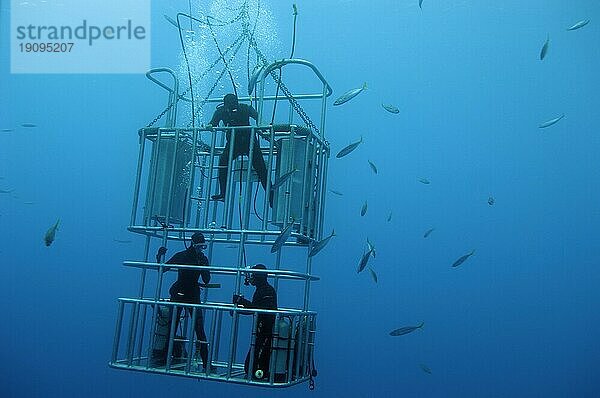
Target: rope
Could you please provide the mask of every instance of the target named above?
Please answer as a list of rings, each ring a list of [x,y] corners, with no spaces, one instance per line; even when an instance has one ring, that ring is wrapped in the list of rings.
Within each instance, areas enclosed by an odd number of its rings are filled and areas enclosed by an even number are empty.
[[[218,43],[217,39],[211,24],[210,25],[209,19],[207,16],[207,23],[209,27],[210,31],[216,47],[224,64],[225,68],[227,71],[229,75],[236,97],[238,97],[237,92],[236,85],[231,72],[223,54]]]
[[[319,133],[318,127],[312,121],[308,116],[302,107],[294,97],[290,91],[280,78],[276,75],[278,74],[274,71],[270,71],[270,76],[274,79],[276,83],[280,84],[283,92],[295,111],[305,123],[308,127],[317,133]],[[254,49],[261,61],[265,66],[269,64],[268,60],[261,51],[258,47],[255,39],[249,36],[248,30],[245,33],[249,38]]]
[[[290,57],[288,58],[292,59],[295,51],[296,33],[297,11],[296,5],[294,3],[293,8],[293,13],[294,17],[293,24],[293,28],[292,45]],[[279,83],[278,83],[275,97],[272,117],[271,124],[275,123],[274,122],[278,100],[278,96],[280,88],[282,75],[282,68],[279,68]]]
[[[179,97],[153,120],[147,127],[151,127],[189,91],[192,97],[192,120],[188,127],[191,125],[195,128],[195,120],[201,111],[220,81],[225,71],[229,73],[234,89],[237,95],[236,85],[228,65],[234,59],[242,44],[245,36],[249,41],[249,47],[253,48],[257,56],[257,64],[261,63],[264,66],[268,65],[269,61],[259,48],[254,35],[259,15],[258,13],[252,33],[249,30],[249,25],[247,22],[243,24],[243,33],[223,53],[219,48],[214,32],[213,27],[218,26],[226,26],[237,22],[245,18],[249,20],[247,9],[247,1],[240,7],[241,11],[238,15],[229,21],[222,21],[210,16],[206,16],[207,24],[210,29],[220,54],[219,58],[195,81],[197,82],[203,78],[222,60],[225,64],[225,68],[219,76],[217,80],[206,96],[196,108],[193,91],[193,87],[194,83],[191,79],[191,70],[181,31],[179,29],[180,43],[184,53],[188,75],[189,88]],[[283,92],[295,111],[303,121],[307,127],[318,133],[319,129],[309,117],[284,83],[281,76],[277,75],[276,71],[271,71],[270,75],[278,85],[277,97],[279,92],[279,88]],[[292,57],[295,49],[297,9],[294,4],[294,25],[292,49]],[[205,23],[190,15],[178,14],[177,19],[178,26],[180,26],[179,16],[183,15],[205,26]],[[234,52],[227,63],[225,56],[235,46]],[[249,54],[247,57],[247,72],[249,72]],[[260,0],[258,0],[258,5],[260,10]],[[210,22],[210,20],[217,21],[217,23]],[[277,102],[276,97],[275,107]]]
[[[196,116],[199,116],[200,111],[209,99],[213,91],[215,90],[226,71],[226,69],[223,69],[215,82],[212,87],[209,91],[206,96],[201,103],[197,112],[196,111]],[[229,60],[231,61],[234,58],[241,47],[242,43],[243,45],[243,40],[242,41],[241,39]],[[239,37],[243,39],[243,34]]]
[[[185,97],[186,94],[191,90],[191,86],[184,91],[179,95],[174,104],[169,105],[145,127],[150,128],[167,113],[172,107],[178,103],[181,98]],[[198,77],[195,79],[194,84],[198,83],[201,80],[222,60],[218,56],[214,62]],[[224,54],[227,54],[239,41],[244,39],[244,33],[242,33],[232,44],[225,49]]]

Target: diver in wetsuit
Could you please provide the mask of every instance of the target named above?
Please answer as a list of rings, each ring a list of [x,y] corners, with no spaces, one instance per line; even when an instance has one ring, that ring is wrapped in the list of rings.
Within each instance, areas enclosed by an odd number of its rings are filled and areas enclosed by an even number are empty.
[[[257,325],[253,367],[252,372],[253,376],[259,379],[268,377],[269,365],[271,353],[271,343],[275,319],[275,315],[265,314],[259,314],[257,317]],[[277,297],[275,289],[267,282],[267,273],[251,273],[244,284],[251,284],[257,288],[251,302],[240,295],[233,295],[233,303],[248,308],[277,310]],[[249,368],[250,356],[250,349],[245,360],[244,370],[247,374]],[[263,264],[257,264],[251,268],[256,269],[267,270]]]
[[[200,304],[200,288],[198,282],[200,275],[205,284],[210,283],[210,272],[206,270],[188,269],[178,268],[178,279],[173,283],[169,290],[171,302],[190,304]],[[192,235],[192,245],[185,250],[177,253],[165,263],[172,264],[202,266],[209,266],[209,261],[202,251],[206,248],[204,234],[197,232]],[[194,328],[196,336],[196,353],[200,355],[205,371],[207,366],[208,354],[207,339],[204,331],[203,318],[203,311],[197,308]],[[179,324],[182,307],[178,307],[176,315],[175,330],[177,330]],[[161,247],[158,254],[164,254],[167,250]],[[192,317],[192,308],[188,308],[188,312]],[[169,271],[170,267],[165,267],[164,272]]]
[[[221,121],[226,126],[250,126],[250,118],[257,120],[258,116],[257,112],[252,106],[244,104],[239,104],[237,96],[233,94],[226,94],[223,100],[223,105],[218,106],[213,115],[208,127],[217,126]],[[212,196],[212,200],[224,200],[227,186],[228,164],[230,151],[233,150],[232,160],[242,155],[249,155],[251,134],[251,129],[237,129],[235,132],[235,140],[233,149],[231,147],[231,131],[227,131],[226,136],[226,145],[219,159],[219,170],[218,174],[220,189],[220,193]],[[267,180],[267,172],[264,160],[260,150],[260,145],[258,139],[254,136],[254,143],[252,159],[252,167],[256,170],[259,179],[266,192]]]

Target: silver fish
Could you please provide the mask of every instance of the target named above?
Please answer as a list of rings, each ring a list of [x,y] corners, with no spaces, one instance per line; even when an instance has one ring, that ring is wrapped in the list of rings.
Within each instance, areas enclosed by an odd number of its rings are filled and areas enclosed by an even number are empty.
[[[296,171],[299,171],[297,169],[293,169],[293,170],[286,173],[282,175],[273,183],[272,188],[274,190],[275,190],[285,183]]]
[[[372,278],[375,283],[378,283],[378,278],[374,270],[370,267],[369,268],[370,274]]]
[[[332,190],[330,188],[330,192],[334,194],[339,196],[343,196],[343,193],[339,192],[340,191]]]
[[[13,192],[14,190],[15,189],[6,190],[0,189],[0,194],[9,194]]]
[[[387,111],[393,114],[397,114],[400,112],[398,108],[396,106],[389,104],[382,103],[382,107]]]
[[[562,115],[542,123],[539,126],[540,129],[549,127],[557,123],[566,116],[563,113]]]
[[[4,129],[0,130],[0,131],[4,133],[12,132],[15,130],[11,129]]]
[[[392,212],[390,212],[387,219],[387,222],[390,222],[392,218]]]
[[[547,39],[542,48],[540,54],[540,60],[544,60],[545,56],[546,57],[549,46],[550,40],[548,35]]]
[[[372,252],[370,251],[368,251],[364,253],[359,263],[358,270],[357,268],[357,273],[359,273],[363,271],[367,265],[368,262],[372,254]]]
[[[419,0],[419,6],[422,10],[422,6],[423,0]]]
[[[28,123],[23,123],[21,126],[25,128],[34,128],[38,126],[36,124]]]
[[[364,216],[366,213],[368,208],[368,204],[366,200],[365,201],[361,209],[361,213],[360,211],[361,216]]]
[[[112,239],[116,242],[122,244],[128,244],[133,242],[130,240]]]
[[[417,326],[410,326],[399,328],[394,330],[389,333],[390,336],[399,336],[407,334],[412,332],[423,327],[424,323],[425,322],[421,322],[421,324]]]
[[[428,179],[424,178],[419,178],[421,179],[417,180],[423,184],[427,185],[431,183],[430,182]]]
[[[58,228],[60,220],[59,218],[56,223],[51,227],[48,229],[44,237],[44,241],[46,246],[50,246],[53,242],[55,238],[56,232]]]
[[[369,240],[369,238],[367,238],[367,240],[368,252],[369,250],[374,258],[376,257],[376,251],[375,247]]]
[[[369,159],[368,162],[372,170],[375,174],[378,174],[378,170],[376,166],[375,166]]]
[[[332,230],[332,233],[315,244],[310,251],[308,257],[310,257],[314,256],[320,252],[329,242],[332,237],[336,235],[335,234],[334,230]]]
[[[495,198],[491,196],[488,199],[487,203],[491,206],[494,205],[495,201]]]
[[[465,261],[475,253],[475,250],[472,250],[471,252],[462,256],[455,261],[452,265],[452,267],[457,267],[464,263]]]
[[[34,205],[35,203],[36,202],[28,201],[27,202],[23,202],[24,205]]]
[[[271,253],[274,253],[280,250],[280,249],[290,236],[292,231],[292,228],[295,222],[294,218],[288,225],[280,234],[277,238],[272,246],[271,251]]]
[[[435,229],[436,228],[431,228],[429,229],[424,233],[423,238],[427,238]]]
[[[420,367],[423,371],[424,372],[430,374],[432,374],[432,372],[430,368],[424,364],[421,364],[419,365]]]
[[[362,142],[362,136],[361,136],[360,140],[349,145],[340,150],[336,156],[336,158],[341,158],[349,154],[357,148]]]
[[[571,31],[579,29],[587,25],[590,21],[589,19],[587,20],[582,20],[578,22],[572,26],[566,29],[569,31]]]
[[[375,253],[375,245],[372,244],[370,240],[369,242],[369,238],[367,238],[367,250],[370,251],[373,256],[373,258],[377,257],[377,253]]]
[[[367,89],[367,83],[365,82],[362,87],[349,90],[337,99],[335,101],[333,104],[334,106],[338,106],[343,104],[349,101],[355,97],[363,91]]]

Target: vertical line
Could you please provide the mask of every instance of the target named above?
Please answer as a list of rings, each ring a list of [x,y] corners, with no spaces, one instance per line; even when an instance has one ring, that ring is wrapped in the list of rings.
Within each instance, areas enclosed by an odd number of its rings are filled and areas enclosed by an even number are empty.
[[[115,330],[115,334],[113,344],[113,349],[111,363],[116,363],[118,355],[118,351],[120,343],[120,338],[122,326],[122,320],[124,309],[124,304],[120,299],[118,302],[118,308],[117,321]]]

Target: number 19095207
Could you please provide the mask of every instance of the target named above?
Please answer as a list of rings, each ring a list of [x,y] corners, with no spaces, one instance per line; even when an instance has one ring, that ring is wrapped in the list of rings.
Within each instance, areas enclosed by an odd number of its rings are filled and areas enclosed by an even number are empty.
[[[19,46],[21,52],[26,53],[60,53],[71,52],[71,51],[75,43],[20,43]]]

